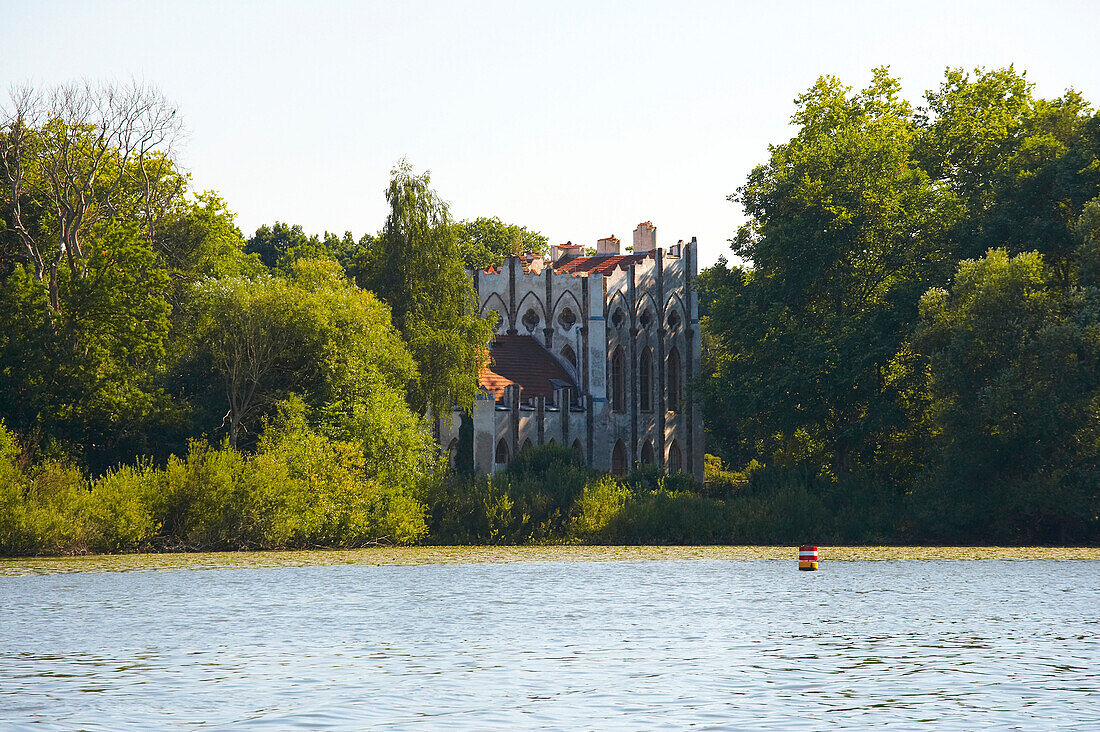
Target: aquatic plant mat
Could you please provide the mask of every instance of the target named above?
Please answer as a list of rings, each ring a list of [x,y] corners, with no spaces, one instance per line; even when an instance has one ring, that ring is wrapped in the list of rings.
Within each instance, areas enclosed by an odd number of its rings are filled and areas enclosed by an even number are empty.
[[[797,547],[755,546],[703,546],[681,547],[627,546],[535,546],[513,547],[458,546],[454,547],[380,547],[346,550],[130,554],[27,558],[0,558],[0,576],[61,573],[161,570],[237,569],[346,565],[399,565],[546,562],[707,560],[727,561],[764,560],[797,561]],[[822,547],[820,551],[821,562],[864,560],[1023,560],[1027,559],[1100,560],[1100,548],[1066,547]]]

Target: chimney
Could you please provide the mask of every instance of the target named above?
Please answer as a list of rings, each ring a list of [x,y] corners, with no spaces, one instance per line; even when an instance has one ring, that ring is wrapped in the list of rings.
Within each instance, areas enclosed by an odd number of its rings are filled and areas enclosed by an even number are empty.
[[[656,248],[656,228],[651,222],[647,221],[639,224],[633,233],[633,252],[636,254],[649,252]]]
[[[581,245],[574,245],[570,242],[566,242],[568,243],[551,246],[551,262],[556,263],[565,258],[569,258],[579,256],[583,253]]]
[[[597,255],[619,255],[620,251],[619,246],[620,242],[613,234],[610,237],[599,239],[597,243]]]
[[[537,252],[529,255],[530,256],[529,267],[530,271],[536,274],[541,274],[544,267],[545,261],[542,254]]]

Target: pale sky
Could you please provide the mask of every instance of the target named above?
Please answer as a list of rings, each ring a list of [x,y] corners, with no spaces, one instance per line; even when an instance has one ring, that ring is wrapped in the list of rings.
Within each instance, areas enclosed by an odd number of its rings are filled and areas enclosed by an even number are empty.
[[[1100,1],[886,2],[414,2],[65,2],[0,0],[0,86],[29,81],[41,87],[82,78],[125,81],[132,77],[155,85],[181,109],[189,131],[178,156],[198,189],[214,189],[224,196],[247,237],[261,223],[300,223],[308,233],[378,231],[387,212],[383,192],[393,163],[406,156],[417,169],[431,169],[434,186],[459,219],[491,215],[541,231],[555,242],[593,243],[613,233],[627,244],[638,221],[653,220],[661,245],[698,237],[703,265],[724,253],[742,215],[727,199],[755,165],[767,161],[767,144],[787,141],[794,98],[822,74],[834,74],[856,89],[866,84],[873,66],[889,64],[911,102],[939,83],[947,66],[998,67],[1013,63],[1049,98],[1073,86],[1094,104],[1100,103]]]

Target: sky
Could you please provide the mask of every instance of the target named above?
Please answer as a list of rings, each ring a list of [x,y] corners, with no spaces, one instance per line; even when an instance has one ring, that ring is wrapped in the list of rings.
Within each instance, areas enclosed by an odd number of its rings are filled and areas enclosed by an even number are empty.
[[[308,233],[352,231],[356,237],[381,228],[388,208],[383,194],[393,165],[404,156],[418,170],[430,169],[432,182],[458,220],[491,215],[545,233],[552,242],[585,243],[613,234],[629,244],[635,224],[649,219],[657,226],[659,246],[697,237],[703,266],[725,253],[743,214],[728,198],[768,156],[768,146],[789,140],[793,100],[821,75],[832,74],[857,89],[867,84],[874,66],[889,65],[913,103],[941,82],[946,67],[1025,69],[1039,96],[1054,97],[1073,86],[1095,105],[1100,102],[1100,1],[892,2],[760,0],[756,2],[346,2],[116,2],[0,0],[0,87],[29,82],[42,88],[79,79],[149,82],[180,108],[187,128],[177,155],[198,190],[216,190],[227,202],[244,234],[276,221],[302,225]]]

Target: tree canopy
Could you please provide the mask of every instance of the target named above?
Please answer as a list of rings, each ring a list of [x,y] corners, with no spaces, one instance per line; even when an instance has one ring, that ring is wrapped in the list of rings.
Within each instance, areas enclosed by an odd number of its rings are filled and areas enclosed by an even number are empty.
[[[394,168],[386,195],[391,208],[383,229],[368,251],[356,280],[359,285],[377,294],[391,309],[394,325],[402,334],[417,365],[417,376],[409,385],[411,403],[416,411],[450,414],[452,404],[471,408],[478,388],[478,369],[486,357],[485,351],[492,334],[492,325],[480,316],[471,279],[465,271],[456,230],[450,216],[448,205],[431,189],[429,173],[417,174],[404,160]]]
[[[872,481],[895,493],[924,499],[926,525],[948,536],[992,534],[994,504],[976,499],[1007,483],[1022,493],[1014,518],[1000,517],[1002,530],[1014,536],[1051,536],[1040,520],[1087,535],[1079,517],[1095,510],[1096,486],[1073,494],[1074,517],[1054,508],[1048,497],[1089,484],[1099,455],[1093,435],[1096,400],[1093,305],[1095,200],[1100,191],[1100,119],[1073,89],[1053,101],[1035,98],[1025,76],[1012,69],[947,70],[942,86],[925,94],[925,105],[915,110],[901,97],[900,83],[884,68],[875,69],[870,86],[856,93],[833,77],[823,77],[795,101],[794,138],[771,148],[769,158],[730,199],[742,204],[749,219],[730,243],[746,265],[731,268],[724,260],[700,275],[707,371],[700,384],[709,431],[728,461],[806,472],[843,485]],[[945,512],[959,514],[958,522],[944,521]]]

